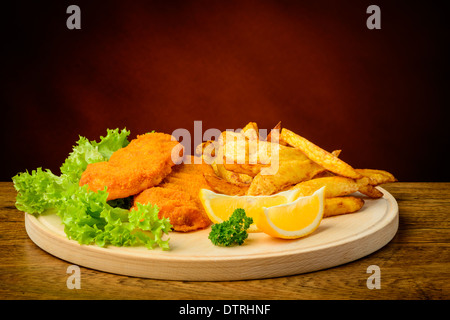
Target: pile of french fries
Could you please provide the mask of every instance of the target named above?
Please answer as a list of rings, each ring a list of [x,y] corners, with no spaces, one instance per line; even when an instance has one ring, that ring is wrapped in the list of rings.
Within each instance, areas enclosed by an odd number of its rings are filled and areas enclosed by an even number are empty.
[[[279,122],[264,140],[260,137],[258,127],[255,122],[250,122],[241,131],[235,132],[225,131],[217,141],[207,141],[198,146],[196,152],[202,155],[205,162],[210,164],[214,170],[215,175],[205,174],[205,178],[208,184],[215,192],[230,195],[271,195],[285,190],[294,189],[300,190],[300,196],[309,196],[325,185],[325,198],[324,217],[328,217],[357,212],[364,206],[364,199],[357,192],[372,199],[382,198],[383,194],[376,186],[397,181],[392,174],[384,170],[368,169],[355,169],[339,158],[341,150],[336,150],[330,153],[299,135],[283,127]],[[277,157],[272,157],[276,153]]]

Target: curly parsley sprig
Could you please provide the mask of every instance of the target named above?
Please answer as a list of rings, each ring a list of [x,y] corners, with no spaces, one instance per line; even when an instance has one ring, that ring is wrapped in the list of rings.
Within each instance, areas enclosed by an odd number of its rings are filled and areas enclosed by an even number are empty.
[[[244,209],[238,208],[233,213],[228,220],[222,222],[218,224],[214,224],[208,237],[214,245],[221,246],[225,246],[242,245],[248,236],[247,230],[253,222],[253,220],[251,217],[247,217]]]

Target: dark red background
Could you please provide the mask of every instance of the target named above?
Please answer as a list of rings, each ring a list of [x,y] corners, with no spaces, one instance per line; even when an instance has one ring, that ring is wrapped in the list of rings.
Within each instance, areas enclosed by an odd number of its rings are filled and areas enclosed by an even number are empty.
[[[446,44],[448,29],[445,9],[435,2],[381,1],[89,1],[42,1],[31,3],[19,1],[2,9],[3,28],[1,101],[2,107],[2,181],[7,181],[18,172],[42,166],[56,172],[80,134],[94,140],[105,134],[107,128],[127,127],[133,136],[153,130],[170,133],[179,127],[193,131],[194,120],[203,120],[203,128],[232,129],[242,127],[249,121],[256,121],[261,128],[272,128],[280,119],[284,126],[306,137],[327,150],[342,148],[341,157],[357,168],[377,168],[389,170],[402,181],[450,181],[450,176],[445,153],[448,148],[448,119],[444,114],[448,106],[447,91],[449,87]],[[373,3],[381,7],[381,30],[368,30],[366,8]],[[81,30],[68,30],[66,9],[72,3],[81,7]]]

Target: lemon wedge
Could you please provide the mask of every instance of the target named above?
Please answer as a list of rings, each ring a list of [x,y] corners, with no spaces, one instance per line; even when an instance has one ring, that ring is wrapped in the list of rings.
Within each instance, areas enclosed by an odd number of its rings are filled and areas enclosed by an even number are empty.
[[[229,219],[235,209],[240,208],[244,209],[247,216],[253,218],[253,223],[247,231],[250,232],[256,232],[260,231],[257,226],[257,221],[260,216],[262,216],[264,207],[269,207],[276,206],[293,202],[298,196],[300,190],[289,190],[268,196],[233,196],[216,193],[210,190],[205,189],[201,189],[199,193],[199,197],[210,220],[214,223],[220,223]]]
[[[256,220],[257,229],[273,237],[288,239],[296,239],[310,234],[316,230],[320,224],[323,217],[324,205],[324,191],[325,187],[323,187],[310,196],[300,197],[289,203],[272,206],[266,206],[259,212],[259,216]]]

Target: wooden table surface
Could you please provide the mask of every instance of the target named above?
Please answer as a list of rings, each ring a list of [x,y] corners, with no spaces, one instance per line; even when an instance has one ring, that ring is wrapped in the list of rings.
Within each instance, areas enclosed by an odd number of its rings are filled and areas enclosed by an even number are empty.
[[[397,199],[400,213],[399,230],[393,240],[383,248],[366,257],[344,265],[320,271],[293,276],[268,279],[224,282],[204,282],[166,281],[137,278],[106,273],[81,267],[80,289],[69,289],[67,285],[69,274],[67,269],[72,264],[54,257],[37,247],[28,237],[24,227],[24,214],[15,208],[15,191],[11,182],[0,182],[0,299],[185,299],[247,299],[251,300],[268,299],[384,299],[450,299],[450,183],[397,183],[382,186]],[[371,273],[367,273],[367,268],[373,264],[380,268],[380,289],[368,289],[367,280]]]

